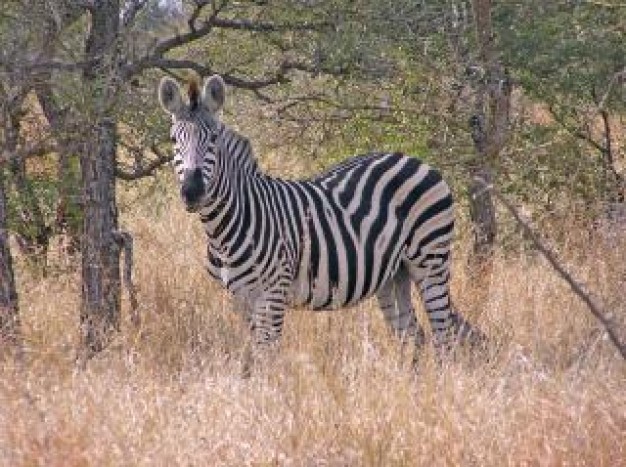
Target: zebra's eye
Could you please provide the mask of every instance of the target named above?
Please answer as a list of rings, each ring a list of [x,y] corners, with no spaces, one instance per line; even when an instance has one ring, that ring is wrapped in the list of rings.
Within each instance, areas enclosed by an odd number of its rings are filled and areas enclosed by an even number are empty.
[[[170,138],[171,142],[175,144],[176,142],[176,138],[175,136],[171,136]]]

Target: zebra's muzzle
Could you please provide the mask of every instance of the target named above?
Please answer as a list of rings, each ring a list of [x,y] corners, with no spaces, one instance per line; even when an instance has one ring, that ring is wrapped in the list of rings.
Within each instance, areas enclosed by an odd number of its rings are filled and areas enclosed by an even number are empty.
[[[193,170],[185,171],[181,188],[181,196],[186,206],[187,212],[194,212],[199,208],[199,204],[204,193],[204,182],[203,182],[201,169],[198,168]]]

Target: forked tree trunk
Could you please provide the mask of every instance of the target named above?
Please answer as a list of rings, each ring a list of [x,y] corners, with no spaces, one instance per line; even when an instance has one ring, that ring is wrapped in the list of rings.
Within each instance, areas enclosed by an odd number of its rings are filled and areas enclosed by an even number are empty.
[[[82,291],[81,324],[84,349],[88,358],[105,347],[109,341],[111,333],[120,329],[121,288],[119,264],[120,248],[115,240],[118,225],[115,195],[115,162],[117,138],[116,127],[110,106],[115,96],[116,58],[116,44],[119,27],[119,0],[102,0],[97,2],[91,11],[91,26],[86,48],[86,56],[96,60],[94,65],[84,69],[83,80],[92,97],[88,113],[93,122],[88,132],[81,156],[81,165],[84,211],[82,247]]]

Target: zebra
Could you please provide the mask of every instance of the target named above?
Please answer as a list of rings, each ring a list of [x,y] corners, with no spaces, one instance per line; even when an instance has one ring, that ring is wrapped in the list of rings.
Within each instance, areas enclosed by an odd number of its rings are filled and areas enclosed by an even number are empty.
[[[413,340],[417,350],[425,343],[425,333],[417,320],[411,299],[411,285],[417,284],[427,313],[436,347],[449,349],[457,338],[466,337],[475,329],[453,310],[450,297],[450,256],[454,230],[454,214],[451,190],[438,171],[417,159],[398,153],[372,153],[354,157],[315,177],[303,180],[288,180],[269,176],[259,167],[249,140],[222,122],[218,116],[225,102],[226,84],[218,74],[204,80],[201,92],[197,82],[190,82],[185,100],[177,80],[167,77],[162,78],[158,90],[160,105],[171,118],[170,135],[174,151],[173,165],[180,181],[180,195],[188,212],[199,214],[207,236],[207,269],[209,274],[231,292],[242,308],[251,333],[252,345],[256,347],[279,341],[287,307],[306,307],[317,311],[352,306],[370,296],[376,295],[386,323],[402,342]]]

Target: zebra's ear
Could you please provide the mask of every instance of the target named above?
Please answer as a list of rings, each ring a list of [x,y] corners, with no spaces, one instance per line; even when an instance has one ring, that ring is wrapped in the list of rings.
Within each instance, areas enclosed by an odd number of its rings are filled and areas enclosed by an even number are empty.
[[[202,102],[211,113],[216,113],[223,107],[225,99],[225,83],[221,76],[217,75],[213,75],[205,80],[202,92]]]
[[[167,113],[176,114],[180,112],[184,106],[179,84],[173,79],[169,77],[163,77],[160,82],[158,94],[160,103],[162,107]]]

